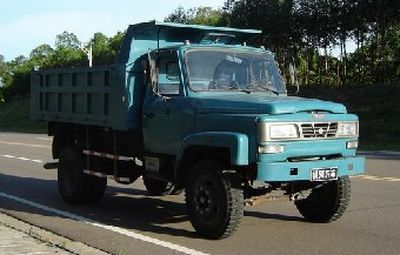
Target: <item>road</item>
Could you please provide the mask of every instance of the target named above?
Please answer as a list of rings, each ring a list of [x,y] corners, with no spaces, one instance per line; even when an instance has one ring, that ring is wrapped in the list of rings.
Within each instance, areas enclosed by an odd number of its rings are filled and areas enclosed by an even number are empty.
[[[215,241],[198,238],[187,218],[183,196],[148,197],[140,180],[128,186],[120,185],[110,180],[105,197],[97,204],[89,206],[73,206],[63,203],[58,194],[56,178],[56,171],[42,169],[43,162],[50,161],[50,139],[44,135],[5,133],[0,133],[0,211],[37,226],[66,237],[113,254],[286,254],[398,254],[400,249],[400,156],[368,155],[367,168],[364,176],[352,178],[352,197],[351,204],[344,216],[339,220],[330,224],[315,224],[304,222],[295,208],[292,202],[282,199],[269,200],[259,205],[246,208],[244,217],[238,231],[231,238]]]

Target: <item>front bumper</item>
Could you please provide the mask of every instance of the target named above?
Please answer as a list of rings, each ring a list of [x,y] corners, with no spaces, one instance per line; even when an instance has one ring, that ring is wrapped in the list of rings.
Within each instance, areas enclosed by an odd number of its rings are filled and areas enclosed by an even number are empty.
[[[325,168],[338,167],[338,176],[357,175],[364,173],[365,158],[361,157],[345,157],[340,159],[328,160],[302,161],[300,162],[257,162],[257,180],[261,181],[276,182],[285,182],[307,180],[311,180],[311,170],[315,168]]]

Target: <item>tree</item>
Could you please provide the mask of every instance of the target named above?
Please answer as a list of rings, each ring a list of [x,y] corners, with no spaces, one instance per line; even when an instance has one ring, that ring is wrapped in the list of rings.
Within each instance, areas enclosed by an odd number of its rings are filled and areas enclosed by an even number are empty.
[[[246,0],[244,1],[235,1],[230,16],[231,25],[234,27],[247,28],[256,28],[262,30],[262,36],[252,43],[256,45],[264,45],[277,54],[277,58],[287,77],[289,76],[289,65],[293,66],[299,51],[302,37],[302,28],[301,30],[295,12],[295,2],[292,0],[271,0],[267,1],[251,0]]]
[[[29,56],[30,59],[43,59],[49,57],[54,51],[54,50],[50,45],[46,44],[42,44],[32,50]]]
[[[109,39],[109,43],[110,49],[112,52],[113,56],[115,56],[114,59],[116,58],[119,53],[122,46],[125,35],[125,32],[120,32],[120,31],[112,37],[110,38]]]
[[[226,22],[223,18],[223,11],[221,10],[217,10],[210,7],[200,7],[196,8],[193,8],[188,11],[193,13],[187,23],[192,24],[197,24],[213,26],[224,26]]]
[[[170,22],[186,24],[196,24],[214,26],[222,26],[227,25],[227,20],[224,15],[225,12],[223,10],[215,9],[208,7],[197,7],[186,10],[180,5],[174,12],[167,16],[164,20],[166,22]]]
[[[78,38],[74,33],[70,33],[66,31],[65,31],[60,34],[56,35],[56,39],[55,43],[56,49],[62,48],[75,49],[79,49],[81,43]]]
[[[94,65],[99,65],[110,64],[114,63],[117,56],[122,45],[123,40],[125,33],[119,32],[114,36],[110,38],[99,32],[94,34],[93,38],[91,39],[90,44],[93,48],[93,61]]]
[[[0,76],[1,78],[6,71],[7,67],[7,66],[4,60],[4,56],[0,54]],[[1,80],[0,82],[0,88],[2,85]]]
[[[0,54],[0,103],[4,101],[3,88],[5,85],[4,76],[7,70],[7,65],[4,60],[4,56]]]
[[[79,66],[83,66],[87,65],[87,61],[86,54],[80,49],[81,43],[78,38],[75,34],[64,31],[64,32],[56,36],[55,47],[54,53],[50,55],[49,62],[49,67],[60,67]]]
[[[188,16],[191,15],[181,6],[180,6],[174,10],[173,13],[169,14],[164,20],[166,22],[182,23],[183,24],[188,23],[188,21],[192,18]]]
[[[0,101],[7,101],[16,96],[27,96],[30,92],[30,74],[32,69],[36,66],[44,69],[61,67],[82,66],[87,66],[86,54],[80,48],[80,41],[76,35],[66,31],[56,36],[55,47],[53,48],[47,44],[40,45],[32,50],[28,59],[24,56],[19,56],[7,63],[4,62],[4,57],[0,54],[0,81],[2,86],[0,86]],[[109,38],[101,33],[95,33],[90,43],[93,47],[94,58],[95,64],[110,64],[115,62],[115,58],[119,51],[125,34],[119,31],[117,34]]]
[[[96,32],[90,42],[91,47],[92,45],[93,53],[93,64],[96,65],[100,65],[109,63],[113,61],[114,57],[109,46],[109,39],[103,34],[99,32]]]
[[[33,66],[26,57],[21,55],[17,57],[13,60],[7,63],[7,71],[3,75],[3,79],[4,85],[1,89],[0,94],[0,101],[6,101],[15,96],[18,95],[23,97],[29,94],[30,90],[30,72]]]
[[[34,65],[35,66],[39,66],[40,68],[44,68],[51,67],[51,63],[49,63],[49,59],[54,52],[54,50],[50,45],[46,44],[42,44],[32,50],[29,56],[29,61],[31,61]]]

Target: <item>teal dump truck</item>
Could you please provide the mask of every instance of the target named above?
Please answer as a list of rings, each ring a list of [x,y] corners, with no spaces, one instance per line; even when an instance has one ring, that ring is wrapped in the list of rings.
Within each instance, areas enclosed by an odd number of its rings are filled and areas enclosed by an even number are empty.
[[[341,217],[349,203],[351,190],[349,176],[360,174],[364,172],[364,159],[356,156],[359,128],[357,115],[348,114],[343,104],[289,96],[272,53],[266,49],[246,46],[246,41],[260,33],[260,31],[168,23],[149,22],[129,26],[119,55],[114,65],[50,70],[32,71],[32,101],[31,114],[34,119],[48,121],[48,134],[53,136],[52,157],[57,160],[44,166],[58,169],[58,185],[61,196],[67,203],[80,204],[98,201],[105,192],[108,176],[120,183],[129,184],[141,177],[149,195],[178,194],[185,190],[188,215],[195,230],[203,237],[214,239],[226,237],[236,230],[243,215],[243,205],[254,196],[260,196],[278,190],[285,191],[307,221],[324,223],[333,221]]]

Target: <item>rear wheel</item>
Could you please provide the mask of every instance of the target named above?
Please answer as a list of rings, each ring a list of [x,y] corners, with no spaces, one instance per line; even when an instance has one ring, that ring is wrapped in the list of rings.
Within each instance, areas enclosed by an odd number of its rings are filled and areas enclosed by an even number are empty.
[[[79,150],[73,147],[66,147],[61,153],[59,158],[58,177],[58,186],[61,197],[68,203],[73,204],[80,204],[97,202],[104,194],[107,184],[107,179],[87,175],[83,173],[83,160],[82,155]]]
[[[351,185],[349,177],[345,176],[340,178],[336,181],[331,181],[325,184],[320,187],[313,189],[310,195],[305,199],[295,201],[295,205],[299,211],[307,221],[321,223],[326,223],[334,221],[338,219],[342,216],[349,204],[351,196]]]
[[[216,239],[228,237],[237,229],[243,214],[243,190],[241,189],[240,182],[235,173],[221,173],[220,167],[214,162],[210,160],[204,160],[197,163],[192,167],[186,189],[186,201],[188,212],[192,225],[201,236],[212,239]]]

